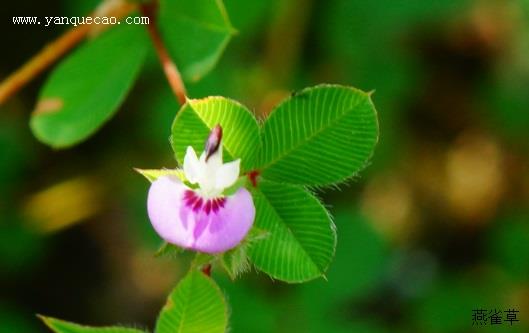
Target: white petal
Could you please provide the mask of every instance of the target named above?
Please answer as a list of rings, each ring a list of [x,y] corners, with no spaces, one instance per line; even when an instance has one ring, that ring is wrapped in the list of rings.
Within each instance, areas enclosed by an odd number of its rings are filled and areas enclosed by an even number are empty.
[[[234,184],[239,176],[240,170],[240,159],[224,164],[217,169],[216,174],[215,187],[218,189],[224,189]]]
[[[194,184],[198,182],[200,178],[202,171],[201,165],[194,150],[191,146],[188,146],[186,152],[184,159],[184,163],[183,168],[185,177],[190,183]]]

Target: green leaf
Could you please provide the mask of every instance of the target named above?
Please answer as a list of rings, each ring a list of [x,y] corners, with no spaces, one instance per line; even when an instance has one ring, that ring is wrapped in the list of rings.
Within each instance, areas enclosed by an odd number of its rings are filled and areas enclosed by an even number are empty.
[[[213,280],[202,273],[197,271],[191,271],[178,285],[169,297],[166,304],[161,312],[156,325],[155,333],[201,333],[205,332],[212,333],[225,333],[228,321],[227,307],[222,293]]]
[[[220,124],[223,128],[223,141],[224,160],[230,160],[241,158],[241,170],[246,171],[253,167],[255,160],[255,153],[260,144],[258,124],[250,111],[238,102],[222,97],[208,97],[203,99],[189,100],[179,111],[172,126],[172,132],[171,143],[178,162],[182,165],[187,146],[193,146],[198,155],[204,148],[204,144],[211,130],[215,125]]]
[[[240,275],[246,272],[249,272],[251,267],[248,255],[247,256],[246,246],[240,245],[233,249],[223,253],[220,259],[222,266],[232,280],[234,280]]]
[[[148,180],[151,182],[155,181],[158,178],[162,176],[171,175],[178,177],[180,180],[185,181],[185,178],[183,170],[179,169],[139,169],[135,168],[134,170],[142,175]]]
[[[245,187],[248,183],[248,177],[246,176],[240,176],[233,185],[227,188],[223,191],[223,195],[228,196],[235,194],[241,187]]]
[[[136,329],[119,327],[95,327],[83,326],[65,321],[57,319],[50,317],[39,316],[40,319],[53,331],[57,333],[145,333],[145,331]]]
[[[258,35],[267,29],[268,24],[270,24],[270,17],[274,15],[274,11],[280,11],[280,3],[276,0],[255,0],[251,1],[243,0],[226,0],[224,3],[232,21],[233,25],[240,33],[236,38],[249,38]]]
[[[195,255],[191,264],[191,269],[198,270],[200,270],[205,266],[212,263],[216,258],[214,255],[206,253],[201,252],[197,252]]]
[[[326,210],[321,204],[318,199],[299,186],[262,181],[258,189],[254,190],[254,200],[256,208],[256,227],[268,231],[270,235],[250,248],[248,252],[250,259],[256,267],[274,278],[293,283],[304,282],[322,276],[332,260],[336,244],[336,238],[335,227]]]
[[[195,81],[199,79],[214,67],[235,31],[232,27],[222,1],[218,0],[160,0],[158,24],[161,35],[171,56],[180,69],[185,80],[191,80]]]
[[[90,136],[114,114],[131,88],[143,62],[146,51],[147,41],[141,26],[125,25],[113,28],[92,40],[88,41],[59,64],[49,77],[41,91],[37,105],[31,117],[30,126],[35,136],[43,142],[56,148],[63,148],[80,142]]]
[[[378,137],[378,125],[376,112],[368,93],[349,87],[334,85],[321,85],[302,90],[281,103],[274,109],[262,128],[262,149],[259,155],[259,164],[266,179],[297,184],[322,186],[340,182],[352,176],[363,168],[371,156]]]
[[[164,242],[156,252],[154,257],[162,257],[166,256],[175,257],[180,254],[184,252],[184,249],[172,244],[165,242]]]

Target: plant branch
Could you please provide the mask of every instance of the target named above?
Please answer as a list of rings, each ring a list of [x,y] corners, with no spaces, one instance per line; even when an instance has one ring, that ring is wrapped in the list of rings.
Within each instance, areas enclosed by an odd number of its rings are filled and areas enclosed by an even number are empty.
[[[34,56],[21,67],[0,83],[0,105],[6,102],[11,96],[15,94],[28,83],[80,42],[97,26],[83,24],[69,30],[61,36],[44,47],[39,53]],[[114,6],[101,6],[101,10],[96,10],[97,14],[101,16],[115,16],[119,18],[123,17],[136,9],[136,6],[125,1],[120,1]]]
[[[161,64],[170,86],[182,106],[186,101],[186,90],[180,73],[177,67],[170,57],[168,52],[164,44],[156,27],[156,20],[154,3],[140,6],[142,14],[149,17],[149,23],[147,26],[148,31]]]

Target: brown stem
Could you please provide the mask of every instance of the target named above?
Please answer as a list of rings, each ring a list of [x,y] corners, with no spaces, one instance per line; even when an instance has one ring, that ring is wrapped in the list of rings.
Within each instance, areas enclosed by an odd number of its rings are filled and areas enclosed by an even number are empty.
[[[25,86],[29,82],[76,45],[96,26],[88,25],[80,25],[69,30],[64,34],[44,47],[39,53],[34,56],[20,68],[5,79],[0,85],[0,106],[19,90]],[[98,15],[105,16],[110,16],[123,17],[136,8],[136,6],[125,2],[121,2],[118,8],[112,8],[107,12],[98,13]]]
[[[147,27],[150,36],[167,79],[173,91],[181,105],[185,104],[186,100],[186,90],[179,70],[170,57],[157,29],[155,24],[156,20],[154,3],[140,6],[143,15],[149,17],[149,23]]]

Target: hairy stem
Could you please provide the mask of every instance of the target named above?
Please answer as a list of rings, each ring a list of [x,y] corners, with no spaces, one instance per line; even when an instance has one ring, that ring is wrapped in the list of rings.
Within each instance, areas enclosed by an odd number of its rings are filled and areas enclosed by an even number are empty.
[[[97,26],[89,25],[80,25],[69,30],[61,36],[47,45],[38,53],[17,70],[0,83],[0,105],[4,103],[28,83],[80,42]],[[134,10],[136,6],[125,1],[114,1],[112,6],[107,6],[105,2],[95,12],[100,16],[115,16],[120,18],[125,16]]]
[[[155,4],[148,4],[140,7],[143,15],[149,17],[149,23],[147,26],[148,31],[161,64],[167,79],[171,88],[181,105],[185,104],[186,100],[186,90],[180,73],[177,67],[171,59],[165,46],[156,27]]]

